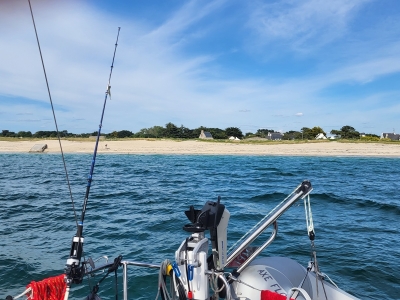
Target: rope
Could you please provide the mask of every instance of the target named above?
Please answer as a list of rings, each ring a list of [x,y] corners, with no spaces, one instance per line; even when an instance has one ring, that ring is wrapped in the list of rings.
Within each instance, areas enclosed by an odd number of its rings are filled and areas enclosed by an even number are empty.
[[[37,282],[33,281],[27,285],[27,289],[31,289],[29,294],[28,299],[37,300],[63,300],[65,295],[66,287],[66,283],[64,279],[65,275],[63,274],[53,277],[47,278],[41,281]]]
[[[212,272],[210,280],[210,286],[214,293],[214,295],[216,295],[224,289],[225,287],[223,284],[220,289],[218,286],[218,275],[220,275],[213,270],[212,271]]]
[[[172,299],[168,292],[166,285],[165,278],[165,276],[169,275],[169,273],[171,269],[171,264],[170,260],[166,259],[161,263],[158,280],[158,291],[157,295],[155,299],[157,300],[161,294],[161,298],[167,300]]]
[[[318,280],[320,279],[323,290],[325,297],[325,299],[328,299],[327,296],[325,288],[324,282],[322,279],[322,273],[320,273],[320,271],[316,255],[316,251],[314,242],[315,238],[315,233],[312,214],[311,207],[310,198],[309,194],[307,198],[308,199],[304,198],[304,202],[306,221],[307,231],[311,244],[311,266],[313,265],[314,266],[314,270],[316,277],[316,286],[317,298],[319,294],[318,284]],[[308,273],[309,272],[307,272],[306,277]],[[308,269],[311,267],[307,268]]]
[[[311,208],[310,197],[308,194],[307,198],[308,199],[304,198],[304,203],[306,220],[307,232],[310,239],[311,240],[313,240],[315,237],[315,233],[314,229],[312,213]]]
[[[247,286],[255,290],[260,291],[261,291],[261,290],[245,282],[244,282],[241,280],[235,277],[231,274],[229,272],[228,279],[234,281],[235,281],[242,284]]]
[[[25,291],[20,294],[17,294],[19,295],[12,297],[13,296],[8,296],[7,295],[6,300],[12,300],[20,298],[30,292],[31,292],[32,289],[31,288],[27,288]]]

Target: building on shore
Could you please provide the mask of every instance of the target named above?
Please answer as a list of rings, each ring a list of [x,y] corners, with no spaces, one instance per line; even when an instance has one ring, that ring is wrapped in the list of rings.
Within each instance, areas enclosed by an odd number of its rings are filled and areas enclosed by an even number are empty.
[[[282,140],[283,136],[283,134],[279,132],[268,132],[268,136],[267,134],[266,139],[271,140]]]
[[[381,138],[387,138],[395,141],[399,141],[400,139],[400,134],[392,133],[382,133]]]
[[[229,140],[237,141],[241,141],[240,140],[238,137],[231,136],[230,135]]]
[[[206,132],[203,130],[202,129],[199,137],[199,139],[213,139],[213,138],[210,132]]]

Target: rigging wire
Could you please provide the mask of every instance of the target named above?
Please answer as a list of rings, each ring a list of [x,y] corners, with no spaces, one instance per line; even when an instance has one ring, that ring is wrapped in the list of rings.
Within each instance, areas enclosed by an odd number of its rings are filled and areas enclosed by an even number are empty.
[[[33,24],[39,51],[43,69],[46,83],[49,97],[53,115],[54,120],[58,139],[61,152],[62,159],[66,177],[68,187],[74,214],[76,225],[78,228],[78,221],[73,198],[70,182],[67,169],[64,155],[62,147],[61,140],[59,132],[53,104],[51,95],[48,81],[46,72],[43,58],[40,45],[34,18],[31,4],[30,0],[28,0],[29,5]]]

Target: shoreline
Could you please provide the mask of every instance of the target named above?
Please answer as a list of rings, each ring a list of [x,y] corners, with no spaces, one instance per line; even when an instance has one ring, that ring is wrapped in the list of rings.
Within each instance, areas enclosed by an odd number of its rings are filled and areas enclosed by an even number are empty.
[[[328,141],[330,142],[280,143],[255,144],[237,142],[229,143],[207,142],[192,140],[177,141],[173,140],[128,140],[124,141],[118,140],[100,140],[98,147],[98,154],[163,154],[200,155],[245,155],[278,156],[314,156],[319,157],[334,156],[363,157],[377,157],[400,158],[400,144],[366,143],[347,143]],[[45,140],[5,141],[0,141],[0,153],[29,153],[29,151],[35,144],[47,144],[47,149],[42,153],[61,153],[58,140]],[[61,140],[64,154],[78,153],[76,154],[93,153],[95,145],[95,140],[85,141],[81,141]]]

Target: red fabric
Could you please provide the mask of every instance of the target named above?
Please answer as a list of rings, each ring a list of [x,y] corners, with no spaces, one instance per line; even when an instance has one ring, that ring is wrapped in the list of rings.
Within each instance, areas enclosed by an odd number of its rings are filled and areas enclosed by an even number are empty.
[[[261,293],[261,300],[286,300],[286,296],[280,294],[267,290],[262,290]],[[292,299],[290,300],[294,300],[296,299]]]
[[[33,281],[27,285],[27,288],[32,288],[31,292],[27,296],[34,300],[63,300],[66,290],[66,284],[64,280],[65,275],[63,274],[58,276],[48,278],[38,282]]]

